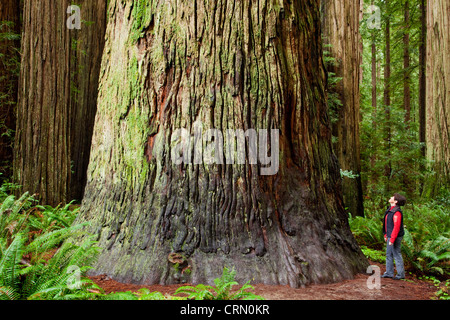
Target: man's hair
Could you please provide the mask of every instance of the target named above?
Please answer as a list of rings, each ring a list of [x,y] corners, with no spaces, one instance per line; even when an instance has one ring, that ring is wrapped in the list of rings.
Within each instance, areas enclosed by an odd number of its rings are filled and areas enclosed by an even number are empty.
[[[394,200],[398,201],[397,202],[397,205],[400,206],[404,206],[406,203],[406,198],[403,196],[397,193],[395,193],[394,196]]]

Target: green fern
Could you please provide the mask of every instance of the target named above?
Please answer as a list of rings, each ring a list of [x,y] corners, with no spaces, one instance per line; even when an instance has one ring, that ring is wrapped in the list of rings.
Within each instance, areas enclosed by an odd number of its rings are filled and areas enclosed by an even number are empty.
[[[78,214],[79,208],[73,209],[75,210],[70,210],[71,206],[73,206],[73,201],[69,203],[62,207],[58,206],[54,208],[48,205],[42,206],[41,204],[35,207],[40,210],[40,214],[44,217],[35,218],[33,217],[38,229],[46,230],[51,229],[55,230],[56,229],[66,228],[70,227]]]
[[[381,220],[376,217],[363,217],[359,216],[353,217],[349,214],[349,223],[353,234],[358,243],[362,245],[369,246],[377,248],[381,248],[384,244],[384,239],[383,237]]]
[[[188,294],[188,295],[187,299],[192,300],[215,300],[215,297],[213,293],[215,289],[211,286],[202,284],[198,284],[198,285],[194,287],[192,286],[185,286],[181,287],[176,290],[175,295],[182,294]]]
[[[96,284],[88,279],[82,277],[97,256],[100,249],[94,245],[97,243],[88,238],[78,246],[66,241],[69,237],[77,235],[86,224],[68,225],[74,220],[77,210],[70,210],[70,204],[60,207],[52,208],[48,206],[34,206],[35,198],[25,193],[18,199],[11,195],[3,198],[3,202],[0,206],[0,299],[16,300],[23,299],[93,299],[103,295]],[[77,274],[72,273],[75,269]]]
[[[137,293],[139,301],[140,300],[167,300],[167,299],[162,293],[157,291],[153,292],[149,292],[151,291],[147,288],[141,288]]]
[[[375,262],[384,263],[386,262],[386,259],[385,252],[379,250],[371,249],[365,246],[361,246],[361,250],[366,257],[368,259]]]
[[[0,238],[11,239],[13,235],[21,232],[26,232],[28,227],[27,220],[29,216],[29,212],[26,212],[27,209],[28,211],[35,200],[33,196],[29,196],[29,193],[24,193],[17,201],[13,195],[7,197],[4,201],[0,207]]]
[[[444,236],[440,236],[432,240],[428,240],[424,238],[423,234],[413,234],[407,230],[405,230],[404,243],[402,250],[406,258],[406,262],[410,264],[413,269],[422,273],[430,274],[443,275],[449,272],[448,269],[448,264],[444,263],[450,260],[450,239]]]
[[[26,294],[31,299],[67,299],[66,294],[73,294],[78,290],[87,291],[83,286],[81,276],[92,267],[90,265],[96,257],[99,251],[99,247],[95,247],[95,242],[88,238],[79,246],[73,244],[69,242],[65,242],[51,258],[44,265],[41,261],[24,273],[30,276],[28,280],[29,285]],[[79,279],[71,272],[74,267],[79,274]]]
[[[24,245],[26,238],[23,234],[18,234],[11,243],[6,250],[1,252],[0,267],[0,300],[15,300],[19,298],[21,294],[20,283],[20,263],[24,250]]]
[[[194,287],[192,286],[184,286],[177,289],[174,295],[183,294],[188,294],[188,299],[197,300],[262,300],[263,298],[251,292],[254,288],[254,287],[250,285],[250,280],[239,289],[237,291],[233,292],[232,288],[239,283],[235,281],[236,270],[235,272],[234,267],[232,271],[225,267],[222,276],[214,280],[215,286],[200,284]]]

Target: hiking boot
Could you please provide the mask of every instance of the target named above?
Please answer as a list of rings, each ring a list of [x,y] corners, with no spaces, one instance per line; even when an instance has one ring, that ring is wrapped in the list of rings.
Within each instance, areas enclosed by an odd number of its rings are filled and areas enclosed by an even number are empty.
[[[404,277],[397,275],[392,279],[396,280],[400,280],[406,278],[403,276]]]
[[[393,278],[393,276],[390,276],[386,274],[384,274],[380,277],[383,278]]]

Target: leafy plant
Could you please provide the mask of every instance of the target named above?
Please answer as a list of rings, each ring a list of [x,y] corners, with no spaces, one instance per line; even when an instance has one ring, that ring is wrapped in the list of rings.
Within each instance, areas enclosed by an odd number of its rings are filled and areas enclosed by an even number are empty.
[[[384,263],[386,262],[386,257],[384,252],[379,250],[372,249],[365,246],[361,246],[361,249],[363,253],[366,257],[368,259],[375,262]]]
[[[174,297],[168,297],[164,296],[161,292],[156,291],[154,292],[150,292],[150,290],[146,288],[142,288],[135,292],[128,291],[126,292],[115,292],[108,294],[106,294],[100,297],[101,300],[167,300],[172,298]]]
[[[71,210],[74,201],[73,201],[62,207],[59,205],[55,208],[48,205],[43,206],[39,205],[35,207],[37,210],[39,217],[31,222],[35,228],[45,230],[66,228],[71,226],[77,215],[79,211],[79,207]]]
[[[450,260],[450,239],[443,236],[439,236],[436,238],[428,240],[424,238],[422,234],[416,233],[415,237],[407,230],[405,230],[404,243],[402,250],[406,256],[406,260],[415,271],[419,271],[422,273],[426,273],[438,275],[443,275],[448,273],[448,265],[445,266],[444,262]]]
[[[381,218],[379,217],[367,215],[364,217],[359,216],[353,217],[349,214],[349,223],[354,236],[358,243],[362,245],[369,246],[375,248],[381,248],[384,243],[384,237],[382,231],[382,225]]]
[[[20,263],[24,250],[24,245],[26,238],[22,234],[18,234],[7,248],[1,252],[0,267],[0,300],[15,300],[19,299],[21,295],[20,284]]]
[[[435,294],[438,299],[441,300],[450,300],[450,296],[449,292],[450,286],[450,280],[448,280],[442,283],[440,281],[437,283],[435,283],[435,285],[438,289],[438,290]]]
[[[29,212],[26,210],[29,210],[35,200],[34,197],[29,195],[29,193],[24,193],[18,200],[12,195],[6,197],[0,207],[0,238],[1,242],[10,242],[13,236],[21,232],[27,232],[29,226],[28,224]]]
[[[0,299],[14,300],[21,299],[72,299],[93,298],[98,287],[91,280],[80,277],[90,268],[89,266],[96,257],[99,249],[95,246],[95,242],[88,238],[79,246],[66,241],[70,237],[76,235],[85,224],[79,224],[68,227],[77,211],[70,211],[68,206],[52,209],[48,207],[33,206],[35,199],[26,192],[18,199],[11,195],[6,197],[0,207]],[[44,213],[39,212],[44,208]]]
[[[430,282],[435,286],[437,290],[435,293],[435,297],[440,300],[450,300],[449,290],[450,288],[450,279],[449,279],[444,282],[442,282],[438,279],[433,276],[421,276],[423,277],[419,277],[419,279],[424,280]]]
[[[233,292],[232,288],[238,284],[235,280],[236,271],[234,269],[230,271],[229,269],[225,267],[222,276],[214,280],[215,286],[200,284],[194,287],[192,286],[184,286],[177,289],[174,295],[181,294],[189,294],[188,299],[197,300],[262,300],[262,297],[249,291],[255,288],[249,284],[249,281],[237,290]]]

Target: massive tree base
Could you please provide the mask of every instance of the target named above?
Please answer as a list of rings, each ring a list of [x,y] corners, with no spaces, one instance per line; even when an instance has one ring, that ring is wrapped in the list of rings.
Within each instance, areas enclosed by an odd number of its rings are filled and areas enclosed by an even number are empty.
[[[296,182],[299,176],[292,172],[292,177],[279,190],[262,215],[252,216],[234,208],[232,203],[240,203],[241,194],[233,192],[226,194],[219,192],[215,196],[213,190],[205,190],[205,200],[194,204],[197,209],[182,213],[183,199],[174,197],[163,204],[156,201],[157,195],[147,190],[137,191],[130,199],[124,199],[120,186],[106,186],[98,189],[88,188],[84,202],[84,219],[92,222],[88,232],[97,234],[100,246],[104,248],[91,275],[107,274],[114,279],[126,283],[147,284],[210,283],[222,273],[224,267],[237,268],[237,281],[244,282],[252,279],[255,283],[289,285],[294,288],[312,283],[330,283],[352,278],[356,273],[365,271],[368,265],[350,231],[346,216],[333,216],[322,200],[301,198],[302,191]],[[220,214],[215,215],[206,208],[208,202],[213,207],[221,207]],[[102,216],[94,216],[99,211],[108,213]],[[272,210],[274,204],[278,209]]]
[[[289,285],[295,287],[310,283],[331,282],[349,278],[366,267],[367,262],[351,234],[344,209],[338,163],[332,151],[330,126],[327,112],[325,88],[326,81],[322,57],[319,5],[315,2],[255,1],[192,1],[180,3],[176,1],[113,1],[109,5],[109,22],[103,59],[97,110],[86,189],[78,222],[91,221],[88,232],[95,234],[103,250],[92,274],[107,274],[118,281],[143,284],[210,283],[223,272],[223,267],[236,268],[238,281],[253,280],[257,283]],[[195,137],[183,164],[173,160],[173,134],[182,127],[192,136],[199,121],[206,129],[229,130],[279,130],[279,140],[270,138],[265,151],[279,161],[279,170],[272,175],[262,175],[265,163],[255,163],[247,153],[243,163],[228,164],[195,162]],[[202,148],[211,145],[201,139]],[[222,153],[214,149],[214,158]]]

